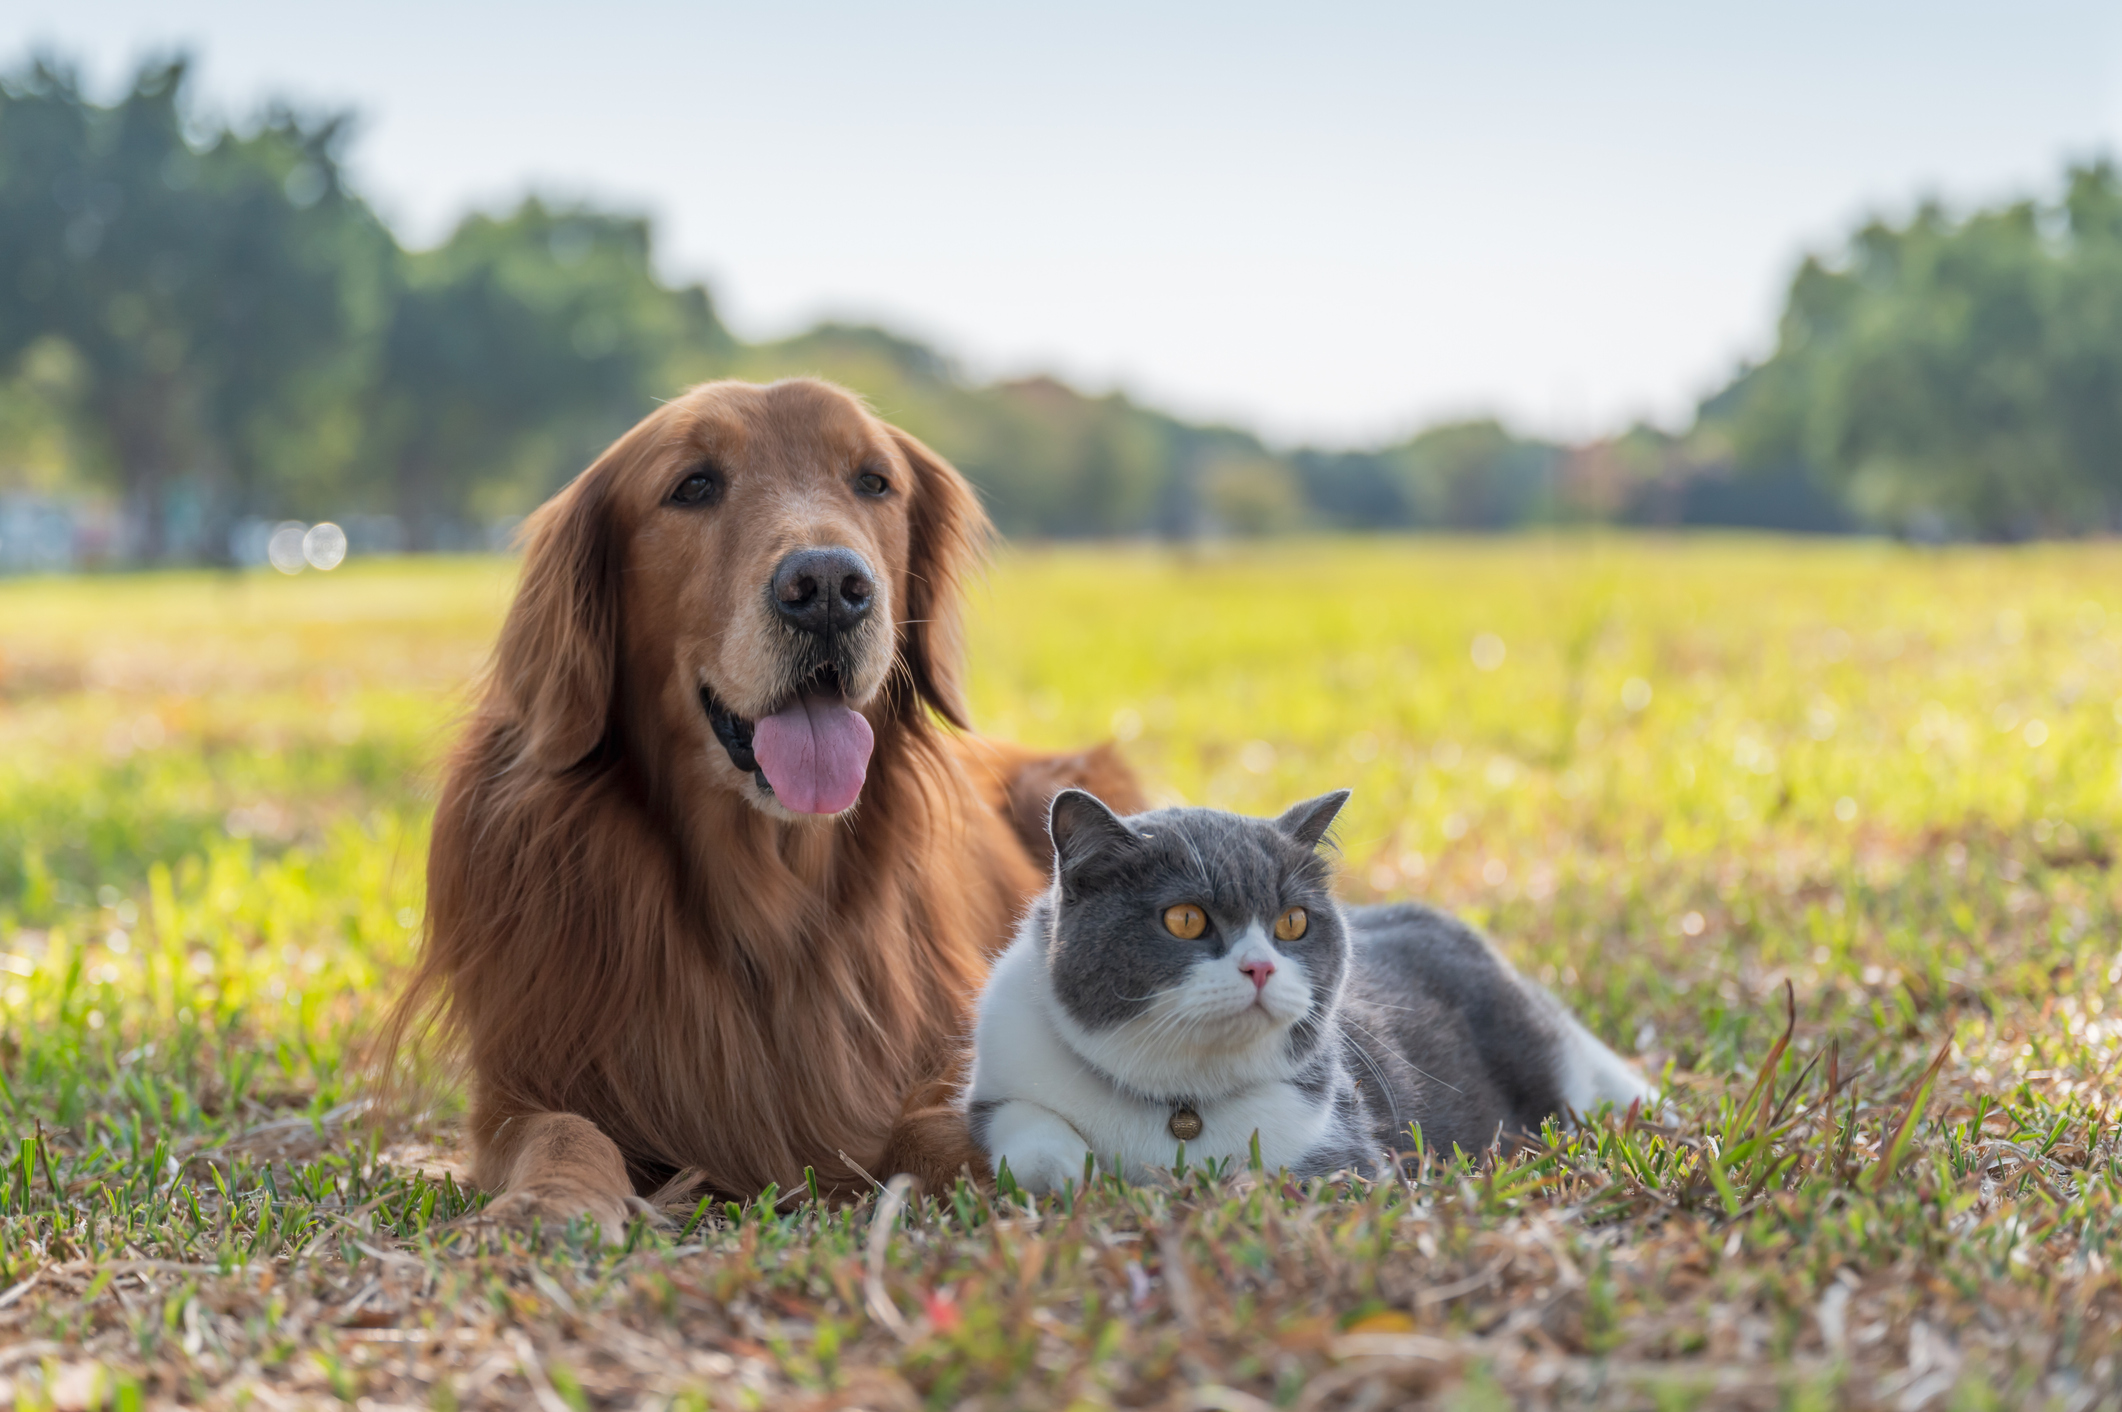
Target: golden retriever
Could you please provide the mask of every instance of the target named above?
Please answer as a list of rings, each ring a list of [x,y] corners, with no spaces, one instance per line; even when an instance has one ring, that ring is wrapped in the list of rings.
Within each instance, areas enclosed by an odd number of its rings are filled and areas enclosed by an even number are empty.
[[[815,1178],[837,1192],[902,1169],[937,1183],[978,1159],[950,1097],[977,991],[1021,904],[1045,882],[1044,802],[1063,784],[1084,784],[1121,810],[1141,806],[1132,777],[1108,748],[1051,758],[946,731],[965,726],[958,596],[990,530],[973,491],[950,465],[835,386],[797,381],[705,384],[644,419],[529,521],[521,581],[477,712],[450,763],[433,830],[425,947],[389,1031],[393,1049],[432,1017],[470,1063],[473,1174],[503,1218],[590,1216],[611,1233],[672,1178],[738,1197]]]

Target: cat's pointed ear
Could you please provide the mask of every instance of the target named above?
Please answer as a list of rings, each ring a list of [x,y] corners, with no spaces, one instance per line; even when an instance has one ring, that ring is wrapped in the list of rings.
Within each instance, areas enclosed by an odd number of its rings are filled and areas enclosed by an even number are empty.
[[[1318,847],[1340,811],[1351,796],[1351,790],[1341,789],[1294,805],[1274,821],[1276,829],[1309,849]]]
[[[1056,793],[1049,808],[1049,834],[1054,844],[1056,873],[1065,883],[1087,869],[1117,857],[1134,847],[1139,840],[1123,821],[1096,796],[1082,789],[1070,788]]]

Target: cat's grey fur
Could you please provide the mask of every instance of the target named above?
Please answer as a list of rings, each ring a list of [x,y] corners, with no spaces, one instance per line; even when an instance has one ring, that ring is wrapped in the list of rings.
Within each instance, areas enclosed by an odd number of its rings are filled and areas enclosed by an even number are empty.
[[[1381,1170],[1413,1146],[1411,1123],[1432,1151],[1477,1150],[1537,1130],[1545,1119],[1651,1097],[1649,1085],[1542,989],[1516,974],[1481,934],[1454,918],[1416,904],[1340,909],[1319,844],[1348,795],[1345,790],[1304,802],[1271,822],[1208,809],[1164,809],[1121,819],[1085,791],[1064,790],[1050,808],[1057,873],[996,965],[980,1002],[969,1110],[975,1139],[1026,1188],[1046,1191],[1083,1176],[1086,1156],[1135,1180],[1175,1159],[1172,1113],[1191,1108],[1204,1123],[1188,1157],[1247,1158],[1256,1131],[1264,1164],[1300,1175]],[[1163,926],[1165,909],[1187,902],[1205,909],[1210,925],[1198,940],[1180,940]],[[1275,919],[1291,906],[1306,908],[1309,928],[1296,940],[1275,940]]]

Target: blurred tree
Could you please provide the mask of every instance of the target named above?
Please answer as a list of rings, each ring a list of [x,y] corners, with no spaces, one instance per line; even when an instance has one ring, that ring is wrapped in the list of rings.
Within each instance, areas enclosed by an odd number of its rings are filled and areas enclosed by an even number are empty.
[[[1198,482],[1202,505],[1213,528],[1232,534],[1254,538],[1303,526],[1307,518],[1300,483],[1288,465],[1279,459],[1260,455],[1215,458],[1203,467]]]
[[[1006,532],[1069,536],[1139,534],[1159,530],[1162,518],[1180,513],[1173,502],[1180,497],[1177,424],[1138,408],[1124,396],[1087,397],[1053,378],[1035,377],[965,392],[966,434],[954,450],[962,469],[985,493],[993,515]]]
[[[92,102],[69,67],[42,58],[0,78],[0,475],[9,487],[51,490],[63,475],[104,480],[123,498],[139,558],[220,556],[232,518],[395,510],[414,548],[482,544],[486,526],[531,507],[653,402],[703,376],[821,374],[850,386],[962,466],[1005,532],[1022,535],[1266,533],[1305,526],[1481,530],[1581,520],[1840,528],[1861,521],[1911,532],[2008,536],[2122,527],[2122,180],[2107,162],[2073,169],[2062,197],[1954,216],[1927,205],[1902,224],[1868,223],[1837,257],[1808,259],[1793,279],[1773,356],[1707,401],[1683,437],[1643,427],[1572,450],[1517,436],[1494,420],[1459,421],[1375,450],[1275,452],[1239,429],[1186,423],[1117,393],[1093,397],[1045,376],[979,385],[932,348],[881,329],[828,324],[775,344],[739,345],[701,287],[671,288],[656,275],[647,220],[531,198],[508,213],[469,216],[438,249],[406,253],[342,180],[346,120],[276,107],[242,128],[205,122],[189,107],[184,61],[150,63],[112,103]]]
[[[1186,536],[1206,529],[1200,479],[1216,463],[1272,459],[1256,438],[1232,429],[1191,425],[1138,405],[1122,394],[1090,397],[1052,378],[1038,377],[973,387],[950,361],[923,345],[876,328],[825,324],[793,339],[741,349],[727,371],[760,380],[799,375],[824,376],[860,392],[887,418],[907,428],[954,462],[978,488],[998,528],[1009,534],[1070,536],[1156,534]]]
[[[1495,530],[1522,524],[1552,522],[1557,516],[1556,482],[1561,460],[1560,448],[1541,442],[1520,440],[1495,421],[1486,419],[1443,425],[1425,431],[1385,455],[1397,466],[1418,524],[1455,529]]]
[[[1307,504],[1323,522],[1338,528],[1383,530],[1415,526],[1419,522],[1406,476],[1390,454],[1374,451],[1326,451],[1302,449],[1293,454],[1292,463]]]
[[[652,270],[649,222],[578,207],[552,208],[534,197],[505,217],[469,216],[441,248],[407,257],[399,264],[369,416],[369,455],[391,469],[392,502],[414,549],[460,546],[471,524],[523,512],[541,500],[651,405],[651,396],[675,390],[674,376],[711,370],[735,348],[703,288],[667,291]]]
[[[93,461],[96,452],[78,435],[73,414],[85,374],[75,350],[61,339],[45,336],[17,354],[14,374],[0,381],[0,492],[23,491],[49,495],[67,490],[78,468]]]
[[[2099,528],[2122,531],[2122,176],[2110,160],[2073,169],[2061,208],[2055,214],[2066,253],[2064,287],[2057,301],[2048,346],[2051,374],[2050,395],[2067,453],[2082,479],[2085,505],[2072,529]]]
[[[219,554],[230,516],[271,506],[282,479],[327,479],[345,468],[350,420],[340,413],[341,435],[318,435],[358,383],[390,237],[340,181],[344,121],[273,110],[247,136],[220,129],[195,142],[186,136],[186,62],[149,64],[118,103],[102,107],[85,98],[74,72],[42,59],[0,84],[0,266],[14,277],[0,283],[0,360],[13,365],[38,339],[57,337],[79,357],[73,416],[102,446],[124,500],[140,557],[158,560],[171,551]]]
[[[1857,233],[1841,261],[1805,260],[1792,283],[1774,355],[1722,395],[1741,462],[1757,468],[1801,462],[1818,467],[1862,517],[1906,532],[2010,537],[2122,527],[2122,193],[2112,164],[2072,170],[2063,201],[2047,206],[2028,201],[1953,219],[1933,203],[1899,227],[1875,220]]]

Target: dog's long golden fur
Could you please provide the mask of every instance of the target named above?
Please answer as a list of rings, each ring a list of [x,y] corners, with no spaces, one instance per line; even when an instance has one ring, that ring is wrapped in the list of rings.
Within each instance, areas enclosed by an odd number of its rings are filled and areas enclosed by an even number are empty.
[[[393,1021],[398,1038],[433,1014],[472,1069],[474,1174],[504,1215],[591,1216],[613,1229],[643,1192],[683,1172],[728,1195],[796,1187],[808,1166],[832,1189],[901,1168],[935,1181],[976,1158],[948,1096],[972,1001],[1023,900],[1044,881],[1040,804],[1062,783],[1087,782],[1120,808],[1135,805],[1133,780],[1107,751],[1054,759],[946,731],[968,723],[959,677],[958,595],[988,533],[976,496],[949,465],[833,387],[800,382],[705,385],[645,419],[531,520],[520,585],[476,716],[451,760],[433,830],[425,949]],[[847,700],[869,721],[876,743],[857,805],[837,817],[794,816],[716,740],[703,702],[756,718],[787,700],[800,640],[778,630],[766,585],[785,554],[821,542],[846,547],[878,569],[875,619],[833,646]],[[704,474],[714,481],[710,502],[681,506],[672,488]]]

